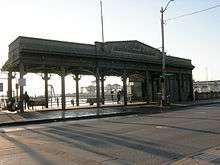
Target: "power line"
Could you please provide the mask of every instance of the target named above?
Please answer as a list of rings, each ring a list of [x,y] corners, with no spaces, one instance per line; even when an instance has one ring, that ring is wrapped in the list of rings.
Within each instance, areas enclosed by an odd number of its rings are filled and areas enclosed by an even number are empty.
[[[203,12],[213,9],[220,7],[220,5],[215,5],[215,6],[205,9],[201,10],[186,14],[182,15],[172,18],[165,20],[168,21],[175,20],[181,18],[189,16]]]

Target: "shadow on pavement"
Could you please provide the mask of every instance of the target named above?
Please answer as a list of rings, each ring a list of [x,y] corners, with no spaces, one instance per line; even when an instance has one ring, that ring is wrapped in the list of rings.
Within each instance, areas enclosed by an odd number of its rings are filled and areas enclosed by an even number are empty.
[[[48,165],[53,165],[53,163],[51,162],[45,157],[44,156],[33,149],[31,148],[27,145],[11,137],[4,133],[0,134],[0,136],[11,142],[16,145],[16,146],[22,150],[27,154],[29,155],[34,159],[41,164]]]
[[[220,135],[220,132],[208,131],[209,130],[194,129],[187,128],[174,126],[162,124],[155,124],[151,123],[153,124],[140,123],[134,122],[136,123],[131,122],[133,123],[129,122],[131,123],[126,122],[114,121],[106,121],[104,122],[117,123],[124,124],[139,125],[154,126],[160,126],[164,127],[177,129],[182,130],[196,132],[209,134]]]
[[[83,143],[88,144],[94,147],[100,148],[107,149],[113,145],[119,145],[119,146],[128,148],[144,152],[150,154],[155,155],[169,159],[178,159],[183,157],[183,155],[176,153],[170,152],[160,148],[157,144],[153,144],[155,146],[154,147],[150,145],[152,145],[152,143],[148,143],[143,141],[134,141],[133,139],[133,142],[125,139],[122,139],[114,137],[107,135],[90,132],[84,132],[76,130],[66,128],[54,127],[50,127],[54,129],[52,130],[48,130],[49,133],[58,134],[59,136],[63,136],[79,141]]]

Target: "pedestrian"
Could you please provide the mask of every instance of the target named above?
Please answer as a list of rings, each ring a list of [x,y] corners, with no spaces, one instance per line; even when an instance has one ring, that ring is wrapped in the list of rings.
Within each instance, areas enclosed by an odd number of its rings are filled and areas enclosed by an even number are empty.
[[[71,99],[71,103],[74,108],[74,99]]]
[[[29,104],[30,98],[28,94],[27,95],[27,91],[25,91],[24,98],[25,105],[25,109],[28,108],[29,110]]]
[[[7,101],[7,106],[9,110],[10,111],[14,111],[16,109],[14,107],[15,103],[15,99],[12,97],[10,97]]]
[[[199,96],[197,89],[194,93],[195,99],[195,101],[198,101],[199,97],[198,99],[198,94]]]
[[[120,103],[120,99],[121,95],[120,97],[121,93],[119,90],[117,93],[117,103],[118,105]]]
[[[113,103],[113,98],[114,92],[112,89],[111,93],[111,97]]]
[[[59,107],[59,98],[57,97],[56,99],[57,103],[57,107]]]

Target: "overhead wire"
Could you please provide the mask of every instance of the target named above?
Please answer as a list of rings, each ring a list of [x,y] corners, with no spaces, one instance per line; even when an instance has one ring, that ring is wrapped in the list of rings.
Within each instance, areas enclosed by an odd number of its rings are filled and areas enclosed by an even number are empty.
[[[189,16],[203,12],[214,9],[220,7],[220,3],[219,5],[216,5],[205,9],[196,11],[191,13],[185,14],[172,18],[167,19],[164,21],[169,21],[174,20],[185,17]]]

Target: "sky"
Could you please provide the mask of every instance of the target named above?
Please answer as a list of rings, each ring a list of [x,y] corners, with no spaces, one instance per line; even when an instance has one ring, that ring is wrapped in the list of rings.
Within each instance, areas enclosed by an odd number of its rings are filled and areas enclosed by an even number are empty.
[[[0,0],[0,58],[0,68],[7,59],[8,55],[8,45],[19,36],[24,36],[75,42],[94,44],[95,41],[101,41],[100,7],[99,0]],[[168,55],[184,58],[191,59],[194,66],[196,67],[193,72],[193,76],[194,80],[210,80],[220,80],[219,64],[220,58],[219,54],[220,50],[219,42],[220,38],[220,7],[212,10],[195,15],[171,21],[167,21],[165,27],[165,50]],[[161,47],[160,6],[165,6],[168,0],[103,0],[104,29],[105,41],[132,40],[137,40],[157,48]],[[184,14],[208,8],[220,4],[220,0],[174,0],[170,5],[164,16],[166,19],[175,17]],[[29,91],[31,95],[35,95],[43,94],[44,89],[44,85],[43,81],[39,75],[29,74],[25,76],[27,83],[25,90]],[[71,76],[67,76],[66,81],[66,93],[73,93],[75,86]],[[55,87],[56,93],[60,93],[60,80],[59,76],[53,76],[49,82]],[[94,77],[83,77],[80,81],[81,86],[90,85]],[[106,84],[111,83],[121,83],[120,78],[114,79],[108,78]],[[4,86],[6,91],[7,82]],[[0,75],[2,78],[6,75]]]

